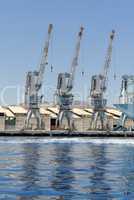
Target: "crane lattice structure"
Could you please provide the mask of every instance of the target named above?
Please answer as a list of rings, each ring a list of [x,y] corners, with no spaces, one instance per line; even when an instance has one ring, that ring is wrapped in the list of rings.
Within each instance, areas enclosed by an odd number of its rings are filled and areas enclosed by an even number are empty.
[[[101,74],[92,76],[91,83],[91,88],[90,92],[91,104],[93,108],[93,112],[91,120],[90,129],[97,129],[97,123],[100,119],[100,125],[102,126],[99,128],[103,130],[105,128],[104,126],[105,114],[105,110],[107,102],[107,101],[104,97],[104,95],[107,89],[108,69],[109,71],[111,61],[112,51],[112,45],[115,33],[114,29],[110,35],[110,39],[107,51],[105,62],[102,73]]]
[[[51,36],[52,28],[53,30],[53,25],[51,24],[49,24],[47,36],[47,39],[44,46],[40,63],[39,68],[38,70],[34,71],[29,71],[26,76],[25,93],[25,105],[28,109],[28,110],[25,123],[25,129],[30,128],[29,125],[32,115],[34,116],[37,122],[37,129],[41,129],[42,127],[42,120],[40,112],[40,105],[42,101],[43,95],[40,95],[39,93],[42,87],[43,79],[46,66],[48,64],[47,62],[49,46]]]
[[[79,31],[76,45],[75,49],[75,53],[72,61],[70,73],[60,73],[58,76],[57,90],[56,93],[57,99],[57,103],[59,107],[59,111],[56,124],[61,128],[63,124],[63,120],[66,119],[68,124],[68,128],[73,130],[74,126],[72,115],[72,111],[73,97],[72,90],[74,86],[74,80],[75,76],[76,68],[78,64],[78,59],[80,50],[80,46],[83,33],[84,28],[82,27],[80,27],[80,31]]]

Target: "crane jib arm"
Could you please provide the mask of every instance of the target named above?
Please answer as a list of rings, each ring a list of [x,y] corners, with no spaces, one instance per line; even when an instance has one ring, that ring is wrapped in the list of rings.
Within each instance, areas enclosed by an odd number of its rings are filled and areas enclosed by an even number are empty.
[[[49,45],[51,36],[52,28],[53,30],[53,25],[51,24],[49,24],[47,36],[47,39],[44,46],[41,60],[39,67],[39,73],[37,82],[40,86],[41,85],[43,78],[44,73],[46,65],[48,64],[47,61],[48,53]]]
[[[113,29],[110,35],[110,39],[109,44],[107,51],[107,53],[104,66],[102,75],[106,78],[104,79],[107,79],[107,76],[108,70],[110,66],[112,53],[112,45],[115,34],[115,32]]]
[[[78,37],[75,49],[75,53],[72,61],[71,68],[71,72],[70,72],[72,79],[71,77],[72,81],[72,83],[74,78],[76,67],[78,64],[78,60],[80,49],[80,45],[83,33],[84,28],[82,27],[80,27],[80,30],[78,34]]]

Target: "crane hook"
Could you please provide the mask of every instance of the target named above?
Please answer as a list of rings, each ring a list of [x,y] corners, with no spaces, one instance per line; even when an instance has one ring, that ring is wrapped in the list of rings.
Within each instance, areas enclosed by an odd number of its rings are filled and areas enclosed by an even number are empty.
[[[51,72],[53,72],[53,66],[51,64]]]

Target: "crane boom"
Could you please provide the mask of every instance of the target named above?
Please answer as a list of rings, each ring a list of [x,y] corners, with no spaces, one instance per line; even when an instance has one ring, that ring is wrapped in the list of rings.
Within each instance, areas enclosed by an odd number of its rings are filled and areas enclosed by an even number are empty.
[[[30,73],[32,72],[28,72],[26,75],[26,79],[25,88],[25,100],[24,98],[25,106],[29,105],[28,104],[28,98],[30,85]]]
[[[107,51],[106,58],[105,59],[105,63],[103,69],[102,75],[104,78],[104,85],[107,79],[108,73],[108,71],[110,67],[112,52],[112,48],[113,40],[115,35],[115,31],[113,29],[110,35],[110,39],[109,44]]]
[[[39,73],[37,81],[37,86],[41,86],[42,84],[43,77],[46,65],[48,64],[47,61],[48,53],[49,45],[51,36],[52,28],[53,30],[53,25],[51,24],[50,23],[48,29],[47,40],[46,41],[43,49],[41,61],[39,67]]]
[[[75,53],[72,61],[70,75],[71,73],[72,85],[73,83],[75,73],[76,67],[78,64],[78,59],[80,50],[80,46],[83,33],[84,28],[82,27],[80,27],[80,31],[79,31],[76,45],[75,49]]]

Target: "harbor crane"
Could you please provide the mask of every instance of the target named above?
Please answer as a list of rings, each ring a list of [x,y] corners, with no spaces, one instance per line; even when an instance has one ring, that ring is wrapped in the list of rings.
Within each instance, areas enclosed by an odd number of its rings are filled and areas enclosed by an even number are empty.
[[[80,27],[80,31],[79,31],[76,45],[75,49],[75,53],[72,61],[70,73],[59,73],[58,78],[56,95],[57,99],[57,103],[59,107],[59,112],[57,118],[56,125],[60,127],[63,125],[63,120],[66,119],[68,124],[68,128],[73,130],[74,126],[72,115],[72,111],[73,97],[72,90],[74,86],[74,80],[75,76],[76,68],[78,64],[78,59],[80,50],[80,46],[83,33],[84,28],[82,27]]]
[[[117,131],[117,130],[119,131],[124,130],[122,131],[129,130],[134,130],[134,97],[134,75],[123,75],[122,78],[120,94],[119,99],[119,103],[114,105],[121,113],[121,115],[116,125],[113,130]],[[126,128],[126,125],[127,119],[129,122]]]
[[[93,129],[97,129],[97,123],[100,119],[100,125],[102,130],[104,129],[105,111],[106,106],[107,102],[107,101],[104,96],[105,93],[107,89],[108,69],[109,71],[111,61],[112,51],[112,46],[115,33],[115,32],[113,29],[110,35],[110,39],[109,43],[105,60],[105,63],[102,71],[103,72],[98,75],[96,75],[92,76],[91,81],[91,87],[90,92],[91,104],[93,108],[93,112],[91,120],[90,128]]]
[[[42,127],[42,120],[40,112],[40,105],[42,101],[43,95],[40,95],[39,93],[42,87],[44,74],[47,63],[48,53],[50,40],[51,38],[51,33],[53,28],[53,24],[49,24],[47,36],[47,41],[46,39],[42,54],[41,60],[39,65],[39,69],[35,71],[29,71],[26,76],[25,93],[25,105],[28,109],[28,110],[25,123],[25,127],[26,129],[29,128],[30,118],[31,120],[32,115],[34,116],[37,122],[37,129],[41,129]]]

